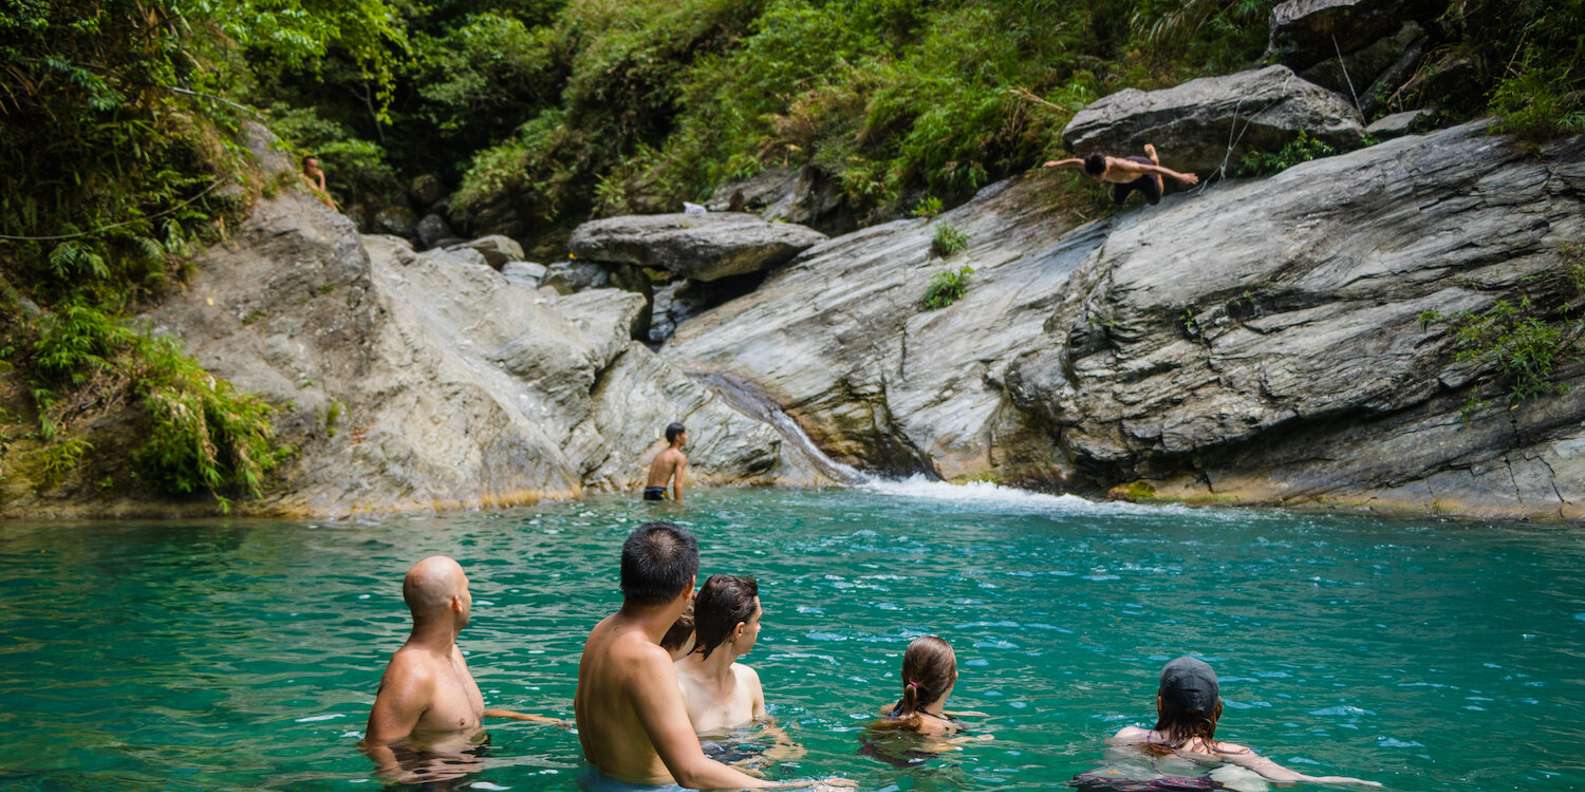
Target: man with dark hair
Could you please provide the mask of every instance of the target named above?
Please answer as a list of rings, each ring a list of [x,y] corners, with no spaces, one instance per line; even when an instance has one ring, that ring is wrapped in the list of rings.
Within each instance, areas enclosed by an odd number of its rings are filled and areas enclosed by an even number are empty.
[[[642,495],[645,501],[664,501],[668,483],[672,486],[674,502],[682,503],[685,475],[688,461],[682,450],[688,439],[686,428],[679,422],[674,422],[666,427],[664,434],[668,447],[657,454],[650,464],[646,485]]]
[[[637,528],[622,545],[621,572],[622,608],[596,625],[585,642],[574,703],[579,737],[590,771],[584,787],[599,792],[645,785],[658,789],[695,789],[784,788],[808,786],[804,783],[775,783],[752,777],[706,757],[688,719],[672,658],[658,643],[692,600],[698,567],[697,543],[689,533],[669,522],[651,522]]]
[[[1164,193],[1164,177],[1170,177],[1187,185],[1197,184],[1199,178],[1191,173],[1181,173],[1161,166],[1155,147],[1147,143],[1144,147],[1147,156],[1114,157],[1093,153],[1083,158],[1074,158],[1044,163],[1044,168],[1080,167],[1085,174],[1101,182],[1113,184],[1113,201],[1120,207],[1132,191],[1139,190],[1151,205],[1158,204]]]

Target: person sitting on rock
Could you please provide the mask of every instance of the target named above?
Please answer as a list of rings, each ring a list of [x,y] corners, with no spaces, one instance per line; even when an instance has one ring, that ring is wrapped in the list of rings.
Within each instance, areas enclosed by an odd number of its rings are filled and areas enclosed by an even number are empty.
[[[335,202],[329,195],[326,184],[326,177],[317,158],[312,155],[305,155],[302,160],[302,177],[320,201],[333,210],[337,208]]]
[[[684,482],[688,460],[681,450],[688,440],[686,429],[682,423],[674,422],[667,426],[664,434],[669,447],[657,454],[650,464],[646,485],[642,495],[645,501],[664,501],[668,482],[672,487],[674,500],[680,504],[684,499]]]
[[[1132,191],[1139,190],[1151,205],[1159,204],[1164,192],[1164,177],[1170,177],[1186,185],[1198,184],[1198,177],[1191,173],[1181,173],[1161,166],[1155,147],[1148,143],[1143,146],[1146,156],[1113,157],[1097,153],[1081,158],[1047,161],[1043,168],[1081,167],[1085,174],[1099,181],[1113,184],[1113,201],[1120,207]]]

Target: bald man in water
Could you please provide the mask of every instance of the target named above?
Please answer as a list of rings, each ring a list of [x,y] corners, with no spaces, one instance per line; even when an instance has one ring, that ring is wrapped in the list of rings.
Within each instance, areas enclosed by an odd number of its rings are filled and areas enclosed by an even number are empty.
[[[485,710],[481,692],[454,640],[470,620],[472,599],[466,576],[457,561],[445,556],[434,556],[421,560],[407,572],[403,582],[403,597],[412,614],[413,628],[406,642],[394,653],[386,669],[367,724],[363,747],[384,774],[401,775],[396,750],[456,757],[483,741],[482,717],[501,717],[565,726],[555,719],[503,710]],[[419,780],[436,780],[432,772],[418,771]],[[464,773],[469,769],[453,762],[449,766]]]

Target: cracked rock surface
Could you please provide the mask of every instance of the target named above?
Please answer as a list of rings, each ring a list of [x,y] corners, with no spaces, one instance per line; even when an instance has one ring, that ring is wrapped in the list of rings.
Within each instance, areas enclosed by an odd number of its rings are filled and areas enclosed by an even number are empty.
[[[1479,312],[1522,291],[1548,311],[1567,307],[1559,247],[1585,238],[1585,144],[1576,138],[1532,155],[1469,125],[1303,164],[1266,180],[1231,182],[1080,226],[1048,203],[1044,176],[1004,182],[940,219],[968,232],[971,248],[946,263],[929,258],[930,224],[905,220],[834,239],[803,254],[752,294],[686,322],[662,353],[682,366],[732,373],[772,393],[821,445],[846,462],[896,474],[924,470],[949,479],[991,478],[1055,489],[1101,488],[1141,480],[1163,497],[1233,503],[1340,506],[1418,513],[1585,519],[1585,389],[1511,408],[1478,368],[1453,361],[1453,335],[1445,322],[1421,323],[1422,313]],[[931,273],[965,264],[976,267],[967,297],[945,310],[922,312],[916,304]],[[1585,384],[1585,367],[1557,372],[1564,386]],[[1464,418],[1471,396],[1493,404]]]

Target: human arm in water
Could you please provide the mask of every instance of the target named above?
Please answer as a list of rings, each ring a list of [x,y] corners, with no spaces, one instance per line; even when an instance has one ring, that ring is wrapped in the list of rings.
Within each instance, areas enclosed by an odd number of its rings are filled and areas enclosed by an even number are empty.
[[[673,474],[673,498],[676,503],[681,504],[684,500],[684,489],[687,466],[687,458],[679,453],[680,459],[677,464]]]
[[[1108,158],[1108,169],[1132,176],[1153,175],[1168,177],[1188,185],[1198,184],[1199,179],[1194,173],[1181,173],[1159,165],[1142,163],[1126,159]]]
[[[1306,782],[1340,784],[1350,784],[1374,787],[1380,787],[1381,783],[1349,777],[1337,776],[1310,776],[1288,769],[1269,759],[1261,756],[1248,747],[1231,743],[1219,742],[1215,744],[1217,756],[1232,764],[1248,769],[1271,781],[1278,782]]]
[[[399,651],[392,659],[385,672],[366,726],[364,739],[360,746],[375,764],[378,772],[383,776],[389,777],[400,771],[399,764],[391,745],[409,737],[430,705],[433,695],[435,681],[432,671],[424,664]]]
[[[508,719],[550,725],[568,729],[572,728],[573,724],[567,720],[538,715],[517,712],[512,710],[500,709],[485,709],[482,713],[483,717]]]
[[[736,769],[710,759],[704,755],[689,719],[670,656],[657,646],[655,652],[644,657],[630,682],[634,711],[659,756],[679,786],[695,789],[775,789],[808,787],[810,782],[772,782],[750,776]],[[826,784],[843,784],[838,780],[828,780]]]

